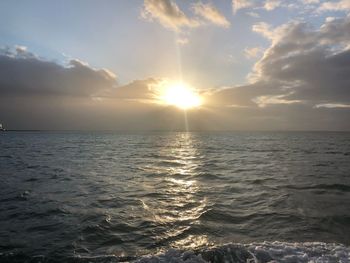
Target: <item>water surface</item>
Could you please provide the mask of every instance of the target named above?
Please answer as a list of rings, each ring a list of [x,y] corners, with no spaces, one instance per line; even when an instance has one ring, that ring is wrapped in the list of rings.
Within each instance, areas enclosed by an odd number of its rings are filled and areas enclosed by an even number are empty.
[[[217,133],[133,133],[3,132],[0,137],[0,251],[4,258],[11,254],[32,258],[41,255],[49,259],[114,255],[118,257],[135,258],[175,248],[182,250],[198,250],[229,243],[246,244],[265,241],[298,242],[317,241],[350,245],[350,133],[314,132],[247,132]]]

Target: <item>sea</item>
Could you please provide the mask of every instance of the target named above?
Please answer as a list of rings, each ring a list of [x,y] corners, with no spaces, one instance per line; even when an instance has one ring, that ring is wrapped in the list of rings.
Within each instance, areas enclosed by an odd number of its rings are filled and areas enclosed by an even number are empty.
[[[23,132],[7,131],[0,133],[0,262],[189,262],[350,262],[350,132],[134,132]]]

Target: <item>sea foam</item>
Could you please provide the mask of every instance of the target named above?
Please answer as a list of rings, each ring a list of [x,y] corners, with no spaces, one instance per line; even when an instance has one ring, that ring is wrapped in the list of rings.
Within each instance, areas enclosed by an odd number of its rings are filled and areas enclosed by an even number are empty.
[[[308,262],[317,263],[350,263],[350,247],[341,244],[316,242],[297,243],[279,242],[268,242],[244,244],[230,244],[193,250],[170,249],[162,253],[154,255],[145,255],[140,257],[134,256],[126,256],[120,257],[112,255],[88,256],[62,256],[31,256],[20,253],[20,254],[11,253],[7,254],[0,253],[0,262],[8,263],[18,262],[45,263],[54,262],[79,263],[108,263],[126,262],[135,263],[235,263],[300,263]]]
[[[206,249],[199,251],[184,251],[171,249],[162,254],[145,257],[137,260],[138,263],[161,262],[185,263],[222,262],[228,263],[229,262],[255,263],[266,262],[284,262],[288,263],[295,262],[340,262],[345,263],[350,262],[350,248],[340,244],[315,242],[298,243],[274,242],[268,242],[245,244],[230,244]]]

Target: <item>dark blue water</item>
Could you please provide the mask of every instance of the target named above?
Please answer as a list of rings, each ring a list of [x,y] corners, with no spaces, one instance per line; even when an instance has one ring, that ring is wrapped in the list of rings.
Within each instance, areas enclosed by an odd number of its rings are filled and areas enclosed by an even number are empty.
[[[105,262],[143,260],[145,255],[163,253],[163,259],[199,260],[198,255],[202,253],[200,260],[225,261],[216,255],[230,255],[231,262],[244,262],[249,257],[263,262],[290,254],[299,261],[323,258],[323,262],[339,262],[340,258],[350,260],[350,139],[350,133],[306,132],[249,132],[213,133],[135,133],[1,132],[0,140],[0,261],[6,262],[83,261]],[[232,257],[232,250],[239,254],[242,258]],[[231,243],[230,247],[221,245]]]

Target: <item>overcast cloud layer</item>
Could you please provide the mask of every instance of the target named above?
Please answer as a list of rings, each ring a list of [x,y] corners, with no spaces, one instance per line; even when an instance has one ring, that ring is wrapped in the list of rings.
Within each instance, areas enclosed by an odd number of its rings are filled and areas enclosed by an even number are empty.
[[[254,24],[250,30],[270,41],[270,46],[264,50],[261,46],[245,48],[246,59],[258,58],[247,78],[247,84],[240,86],[213,87],[205,90],[197,87],[206,102],[200,108],[187,111],[189,130],[350,130],[350,16],[330,17],[319,27],[298,19],[276,27],[261,21]],[[71,59],[63,64],[41,57],[28,51],[25,47],[17,46],[0,50],[0,122],[11,129],[85,129],[108,130],[185,130],[184,113],[173,107],[161,105],[154,100],[155,88],[165,81],[163,76],[150,76],[146,79],[135,80],[125,85],[118,85],[117,78],[118,72],[94,68],[77,59]],[[211,24],[225,28],[232,26],[230,22],[213,4],[197,2],[191,6],[191,15],[186,14],[173,0],[145,0],[141,14],[146,23],[156,21],[166,28],[178,32]],[[254,1],[232,0],[232,15],[245,9],[253,9],[262,8],[268,12],[283,5],[283,1]],[[350,9],[347,1],[329,2],[309,1],[298,1],[299,5],[312,6],[317,13],[335,9],[344,11]]]

